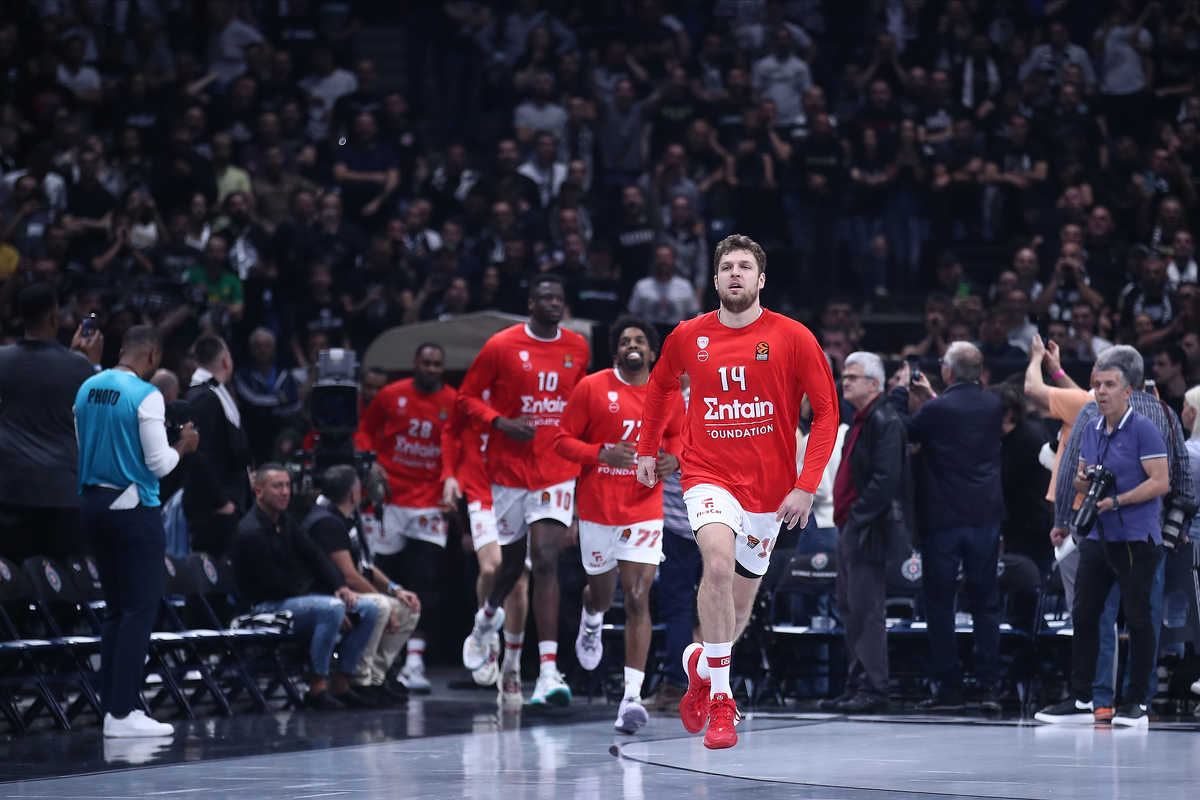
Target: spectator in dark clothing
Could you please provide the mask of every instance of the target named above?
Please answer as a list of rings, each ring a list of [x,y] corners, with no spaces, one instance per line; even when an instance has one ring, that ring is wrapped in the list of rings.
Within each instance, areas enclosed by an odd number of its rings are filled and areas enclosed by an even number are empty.
[[[347,587],[341,573],[326,554],[301,530],[286,511],[291,497],[291,478],[283,466],[267,462],[255,474],[255,503],[239,524],[231,553],[236,583],[255,613],[292,612],[293,633],[312,636],[310,655],[312,667],[306,704],[316,710],[343,710],[346,706],[370,708],[376,705],[350,688],[350,675],[343,671],[330,674],[331,661],[342,627],[351,626],[341,641],[339,664],[343,670],[358,663],[377,623],[378,611],[374,603],[360,601],[359,595]],[[350,614],[357,614],[357,622],[351,621]]]
[[[987,711],[1000,711],[995,692],[1000,676],[998,659],[1000,610],[997,577],[1001,522],[1006,514],[1001,488],[1001,443],[1003,414],[999,399],[978,385],[984,362],[980,350],[966,342],[951,343],[942,361],[941,376],[946,388],[941,396],[935,396],[924,373],[910,391],[907,379],[893,390],[890,399],[906,423],[910,443],[921,447],[914,460],[917,524],[922,544],[923,575],[936,694],[919,706],[926,711],[962,709],[961,676],[955,636],[955,600],[959,567],[965,571],[965,589],[973,619],[976,675],[981,689],[981,706]]]
[[[505,313],[520,315],[528,312],[528,300],[531,281],[537,275],[528,264],[526,242],[518,237],[503,242],[504,259],[499,266],[500,284],[495,297],[496,309]]]
[[[912,523],[912,479],[905,426],[883,394],[887,382],[882,362],[875,354],[856,352],[846,357],[843,372],[844,397],[855,409],[852,426],[847,433],[833,487],[834,521],[837,527],[837,582],[838,608],[844,621],[848,666],[847,685],[842,697],[821,707],[843,713],[875,713],[888,707],[888,671],[886,629],[886,582],[884,568],[888,555],[908,544]]]
[[[79,154],[78,163],[80,175],[78,182],[67,191],[67,207],[62,219],[63,226],[75,237],[73,247],[75,260],[87,260],[103,251],[106,245],[107,233],[111,220],[111,215],[117,204],[115,199],[97,180],[98,157],[93,151],[85,150]]]
[[[291,213],[277,226],[274,237],[274,249],[280,274],[280,286],[286,297],[293,298],[302,293],[305,266],[310,259],[322,232],[317,216],[316,199],[312,191],[302,190],[294,194],[291,201]]]
[[[279,367],[277,359],[277,346],[275,334],[267,328],[257,328],[250,335],[247,348],[249,365],[236,371],[232,379],[242,404],[241,410],[251,454],[255,462],[267,462],[272,452],[276,435],[302,407],[304,398],[290,371]]]
[[[614,275],[612,248],[606,241],[595,241],[588,250],[585,274],[572,281],[568,281],[568,293],[567,300],[572,316],[607,323],[614,322],[621,312],[620,297],[621,283]]]
[[[319,261],[313,263],[309,269],[308,283],[309,291],[307,297],[299,304],[292,324],[291,349],[297,363],[304,366],[310,366],[302,348],[304,337],[316,331],[324,332],[331,346],[350,349],[351,345],[346,312],[341,296],[334,294],[332,271],[329,265]]]
[[[399,171],[395,155],[390,148],[378,142],[378,122],[373,114],[363,111],[355,118],[352,141],[338,149],[334,157],[333,177],[342,190],[345,213],[352,219],[367,225],[378,225],[386,216],[386,211],[381,217],[381,213],[399,184]]]
[[[214,169],[210,161],[193,150],[192,134],[187,126],[181,123],[172,131],[168,151],[157,160],[151,174],[151,189],[160,208],[169,209],[189,206],[194,195],[202,194],[210,205],[217,198],[217,187]]]
[[[622,291],[621,301],[625,303],[637,281],[649,275],[660,220],[655,220],[647,209],[646,198],[637,186],[625,186],[621,195],[621,216],[613,226],[615,262],[619,266]]]
[[[1038,421],[1028,419],[1023,392],[1016,385],[1006,382],[988,388],[1000,398],[1003,411],[1001,453],[1001,484],[1007,516],[1000,525],[1005,553],[1027,556],[1036,563],[1044,580],[1048,578],[1054,562],[1054,550],[1047,533],[1053,526],[1053,505],[1047,500],[1050,472],[1039,463],[1039,454],[1047,439]]]
[[[377,91],[377,72],[374,63],[368,59],[362,59],[354,66],[358,89],[341,97],[335,102],[333,112],[333,125],[331,129],[336,135],[349,137],[359,114],[369,113],[379,122],[382,118],[384,103],[383,96]]]
[[[1009,316],[1003,308],[997,306],[989,309],[985,312],[979,331],[980,340],[974,345],[988,361],[1011,359],[1022,359],[1026,357],[1024,351],[1008,342],[1008,333],[1010,329]]]
[[[191,387],[187,395],[196,429],[204,431],[199,447],[184,462],[185,473],[183,507],[193,551],[205,551],[218,558],[228,550],[239,520],[248,508],[250,493],[246,474],[251,462],[249,449],[239,410],[226,387],[233,375],[233,359],[225,342],[219,337],[209,335],[199,338],[194,346],[197,368],[191,379]]]
[[[61,317],[53,289],[39,282],[22,290],[17,300],[25,335],[14,344],[0,349],[0,554],[18,564],[37,553],[61,560],[85,551],[81,528],[79,490],[77,482],[78,450],[73,411],[78,388],[97,371],[104,338],[98,331],[87,336],[77,329],[70,352],[56,341]]]

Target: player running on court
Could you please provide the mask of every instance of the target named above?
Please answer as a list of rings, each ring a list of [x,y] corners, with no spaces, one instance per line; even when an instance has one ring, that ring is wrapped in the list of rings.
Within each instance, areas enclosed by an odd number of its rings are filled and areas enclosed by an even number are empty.
[[[641,704],[641,692],[651,635],[649,593],[663,550],[662,486],[647,488],[636,480],[636,446],[650,371],[659,341],[654,327],[638,317],[628,316],[620,318],[610,329],[610,349],[614,354],[614,367],[583,378],[571,396],[559,430],[556,447],[558,454],[582,465],[577,492],[580,549],[587,578],[576,650],[580,663],[587,671],[597,668],[603,652],[601,634],[604,613],[612,606],[619,571],[624,592],[625,628],[624,695],[615,725],[617,732],[633,734],[648,722],[648,712]],[[665,430],[665,453],[659,453],[656,470],[661,479],[678,470],[679,434],[684,411],[682,397],[675,397],[675,407]]]
[[[417,594],[427,614],[434,608],[435,579],[448,536],[442,501],[453,478],[443,481],[443,460],[457,461],[458,442],[449,434],[450,417],[455,408],[457,392],[442,382],[445,355],[439,343],[420,344],[414,357],[414,378],[397,381],[381,389],[362,417],[360,428],[378,454],[376,468],[388,482],[390,498],[383,508],[382,537],[369,542],[381,568]],[[406,661],[397,679],[411,692],[421,695],[430,691],[423,658],[425,646],[424,622],[407,643]]]
[[[557,567],[560,542],[573,517],[575,488],[580,466],[561,457],[554,451],[554,436],[571,392],[585,375],[590,355],[587,341],[577,333],[558,327],[566,304],[562,280],[553,274],[541,273],[530,283],[530,322],[509,328],[491,337],[474,360],[460,388],[460,408],[484,429],[491,428],[488,446],[488,465],[502,557],[491,595],[476,615],[474,629],[464,645],[464,666],[471,670],[483,665],[487,652],[486,635],[499,630],[504,621],[503,603],[523,573],[527,551],[532,559],[533,605],[539,640],[540,673],[530,704],[568,706],[572,694],[556,667],[559,594]],[[490,404],[483,401],[484,391],[490,391]]]
[[[486,451],[489,434],[479,432],[460,410],[453,417],[451,435],[460,442],[457,465],[446,464],[444,505],[456,505],[463,494],[466,498],[471,540],[480,567],[476,583],[477,602],[480,609],[494,587],[495,574],[501,562],[501,551],[493,506],[491,487],[486,465]],[[519,709],[524,704],[520,676],[520,663],[525,633],[528,598],[528,568],[504,602],[503,649],[500,644],[500,632],[487,634],[487,650],[483,665],[472,671],[473,681],[482,686],[498,684],[498,705],[505,710]],[[450,476],[457,479],[454,484],[449,481]]]
[[[703,745],[714,750],[736,745],[736,709],[729,682],[732,645],[744,630],[781,521],[791,527],[806,525],[815,493],[832,450],[838,423],[838,401],[830,367],[814,336],[800,323],[762,308],[758,296],[764,285],[766,260],[762,247],[747,237],[735,234],[718,243],[714,258],[720,309],[680,324],[664,342],[662,354],[651,375],[638,450],[638,479],[650,487],[658,481],[656,457],[684,373],[690,376],[691,394],[683,433],[682,482],[689,519],[703,558],[703,574],[697,600],[704,645],[692,644],[683,654],[690,685],[679,707],[686,730],[697,734],[708,723]],[[807,394],[815,414],[802,473],[795,481],[795,434],[802,398]]]

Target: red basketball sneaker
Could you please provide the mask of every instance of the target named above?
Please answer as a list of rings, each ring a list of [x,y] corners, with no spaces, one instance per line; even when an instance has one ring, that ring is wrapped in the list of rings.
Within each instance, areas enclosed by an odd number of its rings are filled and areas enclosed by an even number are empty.
[[[697,666],[703,654],[703,644],[693,643],[686,648],[683,657],[683,663],[689,682],[687,691],[680,702],[679,710],[681,721],[689,734],[699,733],[708,721],[709,709],[710,680],[701,679],[697,671]]]
[[[734,699],[722,693],[712,697],[709,706],[709,724],[703,740],[704,746],[709,749],[724,749],[736,746],[738,739],[735,728],[737,715],[736,705]]]

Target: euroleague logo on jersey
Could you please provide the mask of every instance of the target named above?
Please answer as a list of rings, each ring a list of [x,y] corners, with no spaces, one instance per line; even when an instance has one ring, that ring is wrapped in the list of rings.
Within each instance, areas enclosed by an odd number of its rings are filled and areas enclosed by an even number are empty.
[[[697,339],[697,344],[699,351],[697,354],[697,360],[701,362],[707,361],[709,355],[706,350],[707,346],[709,343],[709,338],[705,336],[699,336]]]
[[[610,402],[608,409],[611,413],[618,413],[620,409],[619,405],[617,402],[619,396],[617,391],[609,391],[606,396]]]
[[[529,360],[530,354],[528,350],[522,350],[517,354],[522,362],[522,369],[527,372],[532,370],[532,365]]]
[[[759,342],[756,346],[756,360],[761,361],[767,361],[769,356],[769,346],[767,342]]]
[[[573,359],[572,355],[568,353],[563,355],[563,362],[564,368],[569,369],[573,369]]]

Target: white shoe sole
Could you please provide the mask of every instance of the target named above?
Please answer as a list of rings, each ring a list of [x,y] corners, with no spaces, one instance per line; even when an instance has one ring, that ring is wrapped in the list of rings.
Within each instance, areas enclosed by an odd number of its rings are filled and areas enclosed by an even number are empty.
[[[1145,716],[1134,719],[1114,716],[1111,723],[1113,727],[1138,728],[1148,728],[1149,724],[1149,718]]]
[[[564,708],[570,705],[572,696],[569,688],[563,687],[557,687],[550,691],[542,698],[531,699],[530,704],[540,706],[544,705],[559,708]]]
[[[1035,714],[1034,720],[1048,724],[1067,725],[1075,725],[1082,726],[1095,724],[1094,714],[1090,713],[1086,714],[1064,715],[1053,715],[1040,712]]]
[[[636,734],[640,728],[646,725],[649,719],[649,713],[643,706],[637,703],[630,703],[620,715],[614,726],[616,731],[625,734]]]

